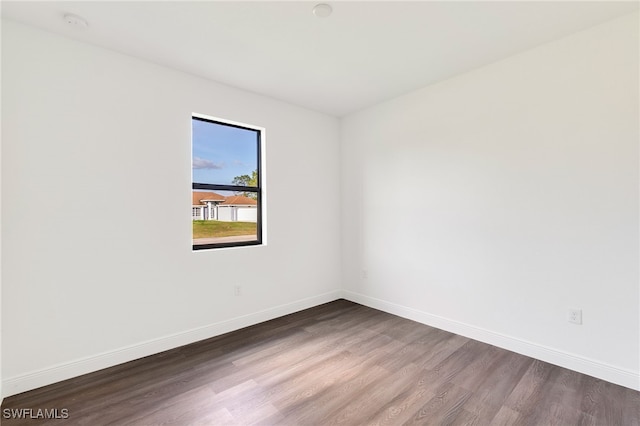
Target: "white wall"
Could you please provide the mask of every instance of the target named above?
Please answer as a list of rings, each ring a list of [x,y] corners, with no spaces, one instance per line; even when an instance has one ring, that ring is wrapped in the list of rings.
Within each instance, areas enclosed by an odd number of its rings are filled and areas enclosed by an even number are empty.
[[[638,117],[638,17],[635,13],[351,115],[344,120],[342,138],[343,283],[348,298],[639,389],[639,230]],[[585,322],[580,326],[566,322],[568,307],[582,308]]]
[[[3,373],[5,395],[11,394],[328,301],[339,297],[339,123],[337,119],[17,24],[4,21],[2,27],[2,273]],[[190,136],[192,111],[266,128],[266,246],[191,252],[191,219],[187,213],[191,205]],[[325,200],[325,208],[312,210],[302,217],[290,208],[289,201],[293,194]],[[234,297],[233,285],[242,285],[242,296]]]
[[[257,209],[254,207],[237,207],[237,221],[248,222],[257,222]]]
[[[232,221],[232,208],[230,207],[218,207],[218,220],[223,221]]]

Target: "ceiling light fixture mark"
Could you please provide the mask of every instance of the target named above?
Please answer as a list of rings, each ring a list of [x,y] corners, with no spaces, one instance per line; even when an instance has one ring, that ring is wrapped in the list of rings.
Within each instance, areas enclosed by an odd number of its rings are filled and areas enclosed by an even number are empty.
[[[71,14],[65,14],[64,16],[64,20],[68,25],[81,29],[87,28],[88,26],[88,22],[83,18],[77,15]]]
[[[314,7],[312,11],[315,16],[317,17],[324,18],[330,16],[332,12],[332,7],[328,4],[327,4],[321,3],[323,4],[318,4]]]

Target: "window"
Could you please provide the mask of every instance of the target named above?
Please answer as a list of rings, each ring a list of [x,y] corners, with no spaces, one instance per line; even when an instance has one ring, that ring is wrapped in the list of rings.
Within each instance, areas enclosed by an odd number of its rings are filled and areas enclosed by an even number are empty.
[[[261,142],[263,138],[263,129],[227,122],[194,114],[192,118],[192,241],[194,250],[224,247],[255,245],[262,244]]]

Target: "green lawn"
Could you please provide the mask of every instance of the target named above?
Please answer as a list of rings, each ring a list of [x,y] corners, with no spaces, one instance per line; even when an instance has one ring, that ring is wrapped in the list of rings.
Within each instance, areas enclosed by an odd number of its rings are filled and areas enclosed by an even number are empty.
[[[211,220],[193,220],[193,239],[203,238],[220,237],[246,235],[256,235],[257,231],[257,225],[253,222],[230,222]]]

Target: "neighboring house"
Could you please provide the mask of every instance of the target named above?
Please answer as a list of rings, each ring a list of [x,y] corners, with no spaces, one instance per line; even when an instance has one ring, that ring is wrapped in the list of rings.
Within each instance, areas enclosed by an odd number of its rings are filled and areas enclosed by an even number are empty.
[[[251,198],[240,195],[226,197],[216,193],[210,192],[202,192],[192,191],[192,220],[209,220],[232,221],[257,222],[257,201]]]
[[[192,220],[217,220],[217,205],[225,201],[225,197],[219,194],[211,192],[202,192],[192,191]]]
[[[257,201],[248,197],[239,195],[237,196],[232,196],[226,197],[225,201],[217,206],[218,214],[218,220],[225,221],[257,222]]]

